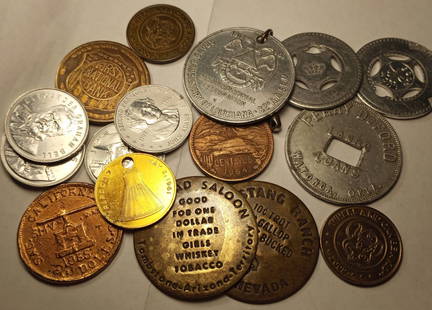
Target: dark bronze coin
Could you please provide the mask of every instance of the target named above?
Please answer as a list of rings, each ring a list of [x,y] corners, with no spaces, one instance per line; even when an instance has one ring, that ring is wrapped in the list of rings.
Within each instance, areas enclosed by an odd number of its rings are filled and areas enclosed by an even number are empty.
[[[332,214],[327,220],[323,228],[321,236],[321,249],[325,260],[330,269],[339,277],[343,280],[351,284],[359,286],[373,286],[381,284],[387,281],[395,274],[399,267],[402,259],[402,241],[398,231],[390,219],[380,212],[372,208],[365,206],[352,206],[339,209]]]
[[[315,268],[319,253],[319,234],[313,216],[299,198],[284,188],[277,185],[265,182],[252,181],[233,185],[248,201],[255,215],[258,228],[258,246],[255,258],[248,273],[232,288],[226,293],[231,297],[249,303],[266,303],[275,302],[288,297],[298,291],[309,279]]]
[[[192,45],[195,37],[195,30],[193,22],[189,16],[182,10],[174,6],[163,4],[157,4],[145,8],[136,13],[129,22],[127,29],[127,39],[130,46],[136,53],[148,62],[157,63],[167,63],[175,61],[181,58],[188,52]]]
[[[173,206],[168,214],[159,222],[153,226],[134,232],[134,243],[135,251],[139,264],[150,281],[163,292],[177,298],[195,300],[213,297],[221,294],[239,281],[248,270],[256,252],[257,242],[257,229],[254,216],[247,201],[232,187],[226,183],[209,178],[201,177],[188,177],[177,180],[177,195]]]

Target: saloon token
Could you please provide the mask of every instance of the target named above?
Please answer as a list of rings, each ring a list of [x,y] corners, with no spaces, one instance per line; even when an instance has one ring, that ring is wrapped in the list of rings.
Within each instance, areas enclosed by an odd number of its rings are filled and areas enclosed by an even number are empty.
[[[90,122],[103,123],[112,122],[114,119],[114,114],[117,103],[124,94],[133,88],[150,83],[150,78],[148,70],[146,66],[140,58],[129,48],[119,43],[108,41],[94,41],[83,44],[77,47],[64,57],[59,66],[56,78],[56,87],[66,91],[74,95],[83,103],[89,116]]]
[[[103,270],[111,262],[118,250],[122,239],[122,231],[105,221],[98,211],[94,198],[94,186],[86,183],[65,183],[43,193],[36,198],[27,209],[22,217],[18,230],[18,246],[21,259],[31,272],[40,279],[57,284],[71,284],[86,280]]]
[[[342,208],[334,212],[327,220],[323,228],[321,235],[321,248],[324,259],[331,270],[339,277],[343,280],[354,285],[361,286],[375,286],[383,283],[391,278],[396,272],[401,264],[402,256],[402,241],[398,231],[390,219],[380,212],[372,208],[365,206],[355,206]]]
[[[148,154],[136,153],[131,153],[119,157],[109,163],[100,174],[96,181],[95,190],[95,195],[98,208],[104,217],[111,223],[124,228],[141,228],[153,224],[161,219],[170,209],[174,201],[176,193],[176,188],[175,177],[171,170],[163,161],[156,157]]]
[[[221,124],[213,121],[203,116],[202,116],[195,122],[189,138],[189,148],[193,159],[200,169],[210,176],[226,181],[241,181],[254,177],[263,171],[269,163],[273,154],[273,136],[268,124],[266,123],[237,127]]]
[[[134,232],[134,241],[135,251],[139,264],[150,281],[163,292],[177,298],[195,300],[213,297],[221,294],[238,282],[247,271],[255,255],[257,243],[257,230],[254,216],[247,202],[234,188],[227,184],[210,178],[200,177],[188,177],[177,180],[177,187],[178,191],[174,205],[170,212],[156,225]]]
[[[140,56],[148,62],[159,63],[166,63],[175,61],[184,56],[192,46],[195,36],[195,30],[193,22],[189,16],[183,11],[177,7],[165,4],[157,4],[145,8],[136,13],[129,22],[127,29],[127,40],[132,49]]]
[[[298,291],[309,279],[315,268],[319,253],[319,234],[312,215],[302,201],[289,191],[277,185],[265,182],[252,181],[233,185],[247,200],[251,206],[257,222],[258,232],[258,241],[257,253],[247,274],[232,288],[226,293],[231,297],[249,303],[266,303],[275,302],[288,297]]]

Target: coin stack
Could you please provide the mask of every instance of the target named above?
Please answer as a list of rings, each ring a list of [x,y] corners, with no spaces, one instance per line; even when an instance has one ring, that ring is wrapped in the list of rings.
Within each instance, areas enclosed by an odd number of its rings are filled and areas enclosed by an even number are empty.
[[[396,273],[402,258],[402,241],[395,225],[384,214],[364,204],[371,203],[387,194],[398,180],[402,165],[401,145],[396,133],[384,116],[410,120],[430,112],[432,53],[414,42],[391,38],[379,39],[367,44],[356,53],[344,41],[323,33],[301,33],[280,41],[269,31],[240,27],[223,29],[209,35],[192,48],[185,61],[183,80],[186,99],[177,91],[161,85],[150,85],[150,76],[144,61],[161,64],[179,60],[191,49],[195,36],[193,21],[184,11],[169,5],[155,5],[142,9],[133,16],[127,27],[127,40],[131,48],[110,41],[93,41],[75,48],[61,61],[57,74],[56,89],[41,89],[25,93],[13,102],[6,116],[6,136],[2,142],[2,161],[7,171],[17,180],[28,185],[44,187],[61,183],[73,174],[84,160],[89,177],[97,184],[65,183],[44,192],[34,200],[24,213],[18,229],[18,245],[21,258],[32,273],[40,279],[57,284],[73,284],[90,278],[105,268],[117,253],[124,231],[133,232],[136,257],[145,275],[161,291],[173,297],[188,300],[208,299],[223,294],[244,302],[261,304],[275,302],[291,296],[305,285],[315,269],[320,250],[329,268],[341,279],[353,285],[372,286],[384,283]],[[285,143],[285,156],[292,175],[307,192],[319,199],[341,207],[326,220],[320,236],[313,216],[301,200],[287,189],[272,183],[253,180],[270,164],[274,149],[273,133],[281,129],[278,115],[287,104],[302,110],[288,128]],[[166,154],[179,148],[187,138],[192,159],[206,176],[193,176],[177,179],[164,160]],[[89,123],[106,125],[95,133],[84,152]],[[201,115],[194,123],[190,103]],[[341,156],[354,151],[357,157]]]

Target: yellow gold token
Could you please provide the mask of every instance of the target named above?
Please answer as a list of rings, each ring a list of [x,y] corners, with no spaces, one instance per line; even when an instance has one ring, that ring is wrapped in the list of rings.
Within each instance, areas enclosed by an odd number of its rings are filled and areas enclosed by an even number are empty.
[[[125,228],[140,228],[148,226],[160,220],[170,209],[173,204],[176,194],[176,188],[175,177],[172,171],[163,161],[152,155],[145,154],[131,153],[117,158],[107,165],[97,179],[95,187],[96,202],[99,210],[106,219],[113,224]]]

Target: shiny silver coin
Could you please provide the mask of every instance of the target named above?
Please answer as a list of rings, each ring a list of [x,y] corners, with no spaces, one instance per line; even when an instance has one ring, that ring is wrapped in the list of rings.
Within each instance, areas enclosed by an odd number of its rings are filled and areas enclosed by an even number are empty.
[[[362,47],[357,53],[363,66],[363,82],[359,92],[359,97],[370,107],[390,118],[403,119],[410,119],[423,116],[432,111],[432,52],[424,47],[416,43],[401,39],[393,38],[383,38],[371,42]]]
[[[258,42],[257,38],[262,35],[262,31],[250,28],[228,28],[211,34],[202,40],[191,52],[186,61],[184,69],[184,85],[187,96],[195,107],[202,113],[215,120],[233,124],[246,124],[256,122],[268,117],[283,107],[292,89],[294,82],[294,67],[291,57],[280,41],[271,36],[267,36],[263,43]]]
[[[360,86],[362,77],[361,66],[356,54],[346,43],[332,36],[321,33],[314,33],[303,33],[295,35],[283,41],[283,44],[294,59],[296,75],[296,82],[290,99],[290,103],[295,106],[301,108],[315,110],[327,109],[339,106],[355,96]]]
[[[289,128],[286,141],[286,157],[291,171],[299,183],[312,194],[318,198],[336,204],[361,204],[379,199],[391,189],[398,179],[402,164],[402,156],[400,142],[393,128],[382,116],[369,108],[357,99],[353,99],[346,104],[331,110],[319,111],[303,111],[298,115]]]
[[[84,147],[74,156],[59,163],[49,164],[40,164],[29,161],[23,158],[13,150],[7,141],[5,136],[3,135],[0,147],[0,155],[3,165],[9,174],[16,180],[24,184],[35,187],[46,187],[56,185],[63,182],[73,176],[77,172],[81,165],[84,157]]]
[[[6,115],[5,124],[5,131],[7,139],[12,148],[20,155],[25,158],[32,161],[42,163],[53,163],[68,158],[80,150],[84,143],[88,134],[89,124],[85,109],[77,99],[69,94],[63,91],[55,89],[39,89],[27,92],[19,97],[13,102]]]
[[[185,140],[188,136],[192,126],[193,120],[191,107],[184,97],[169,87],[158,85],[146,85],[134,89],[127,93],[119,102],[115,114],[115,124],[118,132],[122,140],[131,148],[138,151],[150,153],[164,153],[172,151],[179,147]]]

